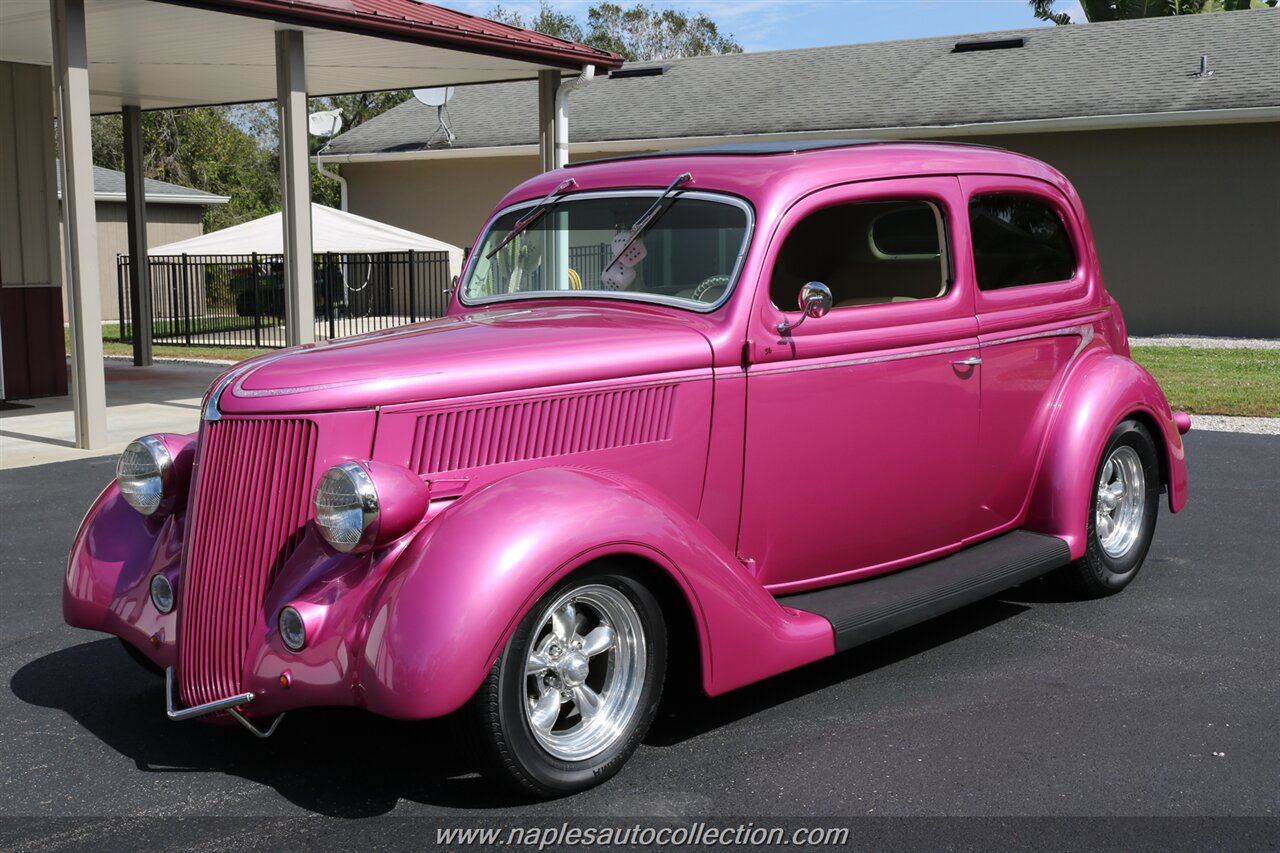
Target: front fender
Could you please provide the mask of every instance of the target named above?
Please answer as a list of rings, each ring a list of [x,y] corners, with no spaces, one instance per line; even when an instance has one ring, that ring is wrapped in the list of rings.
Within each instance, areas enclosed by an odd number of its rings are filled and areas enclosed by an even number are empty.
[[[1084,555],[1094,475],[1113,428],[1128,417],[1137,416],[1152,430],[1167,486],[1170,511],[1177,512],[1185,505],[1187,484],[1185,452],[1177,422],[1164,394],[1151,374],[1131,359],[1100,347],[1087,350],[1063,383],[1024,525],[1027,530],[1056,536],[1068,542],[1073,560]]]
[[[71,626],[115,634],[143,652],[160,667],[176,664],[176,611],[161,615],[150,603],[149,582],[153,573],[166,572],[176,589],[186,516],[177,513],[158,520],[144,518],[124,501],[114,480],[99,496],[87,514],[74,541],[68,562],[63,591],[63,619]]]
[[[555,583],[581,565],[611,555],[639,556],[675,581],[690,606],[699,636],[704,688],[714,695],[834,653],[832,629],[826,619],[780,606],[747,572],[728,549],[680,507],[644,486],[612,474],[583,469],[543,468],[517,474],[461,499],[423,529],[388,576],[370,608],[368,634],[360,666],[366,707],[378,713],[403,719],[440,716],[458,709],[477,690],[519,621]]]

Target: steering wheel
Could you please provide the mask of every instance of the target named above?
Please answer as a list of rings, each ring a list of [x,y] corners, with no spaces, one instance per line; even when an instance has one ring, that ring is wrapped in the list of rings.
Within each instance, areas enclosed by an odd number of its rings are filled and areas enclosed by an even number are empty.
[[[730,280],[729,276],[723,275],[715,275],[705,279],[694,288],[689,297],[695,300],[706,302],[713,302],[722,295]],[[708,298],[708,294],[719,289],[719,290]]]

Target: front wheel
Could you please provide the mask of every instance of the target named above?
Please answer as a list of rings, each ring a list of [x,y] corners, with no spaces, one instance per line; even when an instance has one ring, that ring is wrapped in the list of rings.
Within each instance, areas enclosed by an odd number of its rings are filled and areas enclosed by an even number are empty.
[[[1154,442],[1148,430],[1137,421],[1125,420],[1114,429],[1104,450],[1095,478],[1090,510],[1085,554],[1063,570],[1064,578],[1075,591],[1089,598],[1105,597],[1120,591],[1130,583],[1139,571],[1151,544],[1157,519],[1160,487],[1159,469]]]
[[[655,596],[630,573],[607,566],[570,576],[541,599],[518,626],[479,690],[457,719],[465,738],[474,745],[486,777],[539,797],[557,797],[587,789],[613,776],[633,753],[647,731],[657,709],[666,670],[666,631],[662,612]]]

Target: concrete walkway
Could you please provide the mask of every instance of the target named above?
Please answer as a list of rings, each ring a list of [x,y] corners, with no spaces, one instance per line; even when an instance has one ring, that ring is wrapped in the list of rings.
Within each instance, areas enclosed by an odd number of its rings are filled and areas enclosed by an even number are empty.
[[[1186,347],[1196,349],[1227,349],[1232,348],[1255,349],[1280,349],[1280,339],[1262,338],[1244,338],[1212,337],[1188,335],[1160,335],[1162,336],[1141,337],[1129,336],[1130,346],[1153,346]]]
[[[66,396],[23,401],[0,413],[0,469],[21,468],[41,464],[117,454],[132,440],[142,435],[158,432],[190,433],[199,426],[199,407],[204,391],[228,365],[169,362],[159,362],[148,368],[135,368],[129,359],[106,358],[107,423],[108,441],[104,447],[90,451],[75,449],[71,397]]]

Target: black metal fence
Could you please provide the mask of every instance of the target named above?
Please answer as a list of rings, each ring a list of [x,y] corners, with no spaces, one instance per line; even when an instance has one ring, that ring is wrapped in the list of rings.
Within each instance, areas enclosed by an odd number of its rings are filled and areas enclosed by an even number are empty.
[[[157,256],[150,257],[150,289],[152,305],[152,342],[193,346],[274,348],[286,346],[283,256],[254,254]],[[314,255],[315,338],[330,339],[393,327],[443,315],[447,307],[451,275],[448,252],[403,252],[367,254],[318,254]],[[137,314],[131,301],[129,256],[121,255],[116,258],[121,342],[132,341]]]
[[[612,259],[612,246],[606,242],[596,245],[590,245],[571,247],[569,251],[571,268],[578,272],[583,286],[589,288],[595,288],[599,286],[600,277],[606,265]]]

